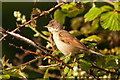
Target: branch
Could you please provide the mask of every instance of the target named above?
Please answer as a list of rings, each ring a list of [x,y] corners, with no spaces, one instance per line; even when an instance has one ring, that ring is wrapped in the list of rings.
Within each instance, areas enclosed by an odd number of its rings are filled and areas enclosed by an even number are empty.
[[[114,6],[114,3],[112,1],[106,0],[102,0],[104,1]]]
[[[62,2],[58,4],[52,8],[47,11],[42,11],[44,12],[40,13],[41,14],[33,18],[35,19],[35,20],[44,15],[48,14],[54,10],[55,9],[64,4],[63,2]],[[20,29],[21,27],[25,26],[25,25],[30,23],[31,22],[33,21],[31,20],[29,20],[29,21],[23,24],[18,26],[17,28],[10,32],[14,32],[13,33]],[[9,34],[7,34],[3,36],[0,40],[1,41]]]
[[[12,32],[6,31],[3,29],[2,32],[4,34],[8,34],[20,40],[25,42],[30,45],[34,46],[36,48],[44,52],[45,54],[46,52],[46,55],[50,56],[53,60],[58,61],[58,62],[63,64],[63,65],[68,67],[73,70],[73,67],[72,67],[60,60],[54,57],[54,56],[47,52],[47,50],[44,50],[42,45],[38,44],[40,45],[38,45],[34,42],[31,40],[20,35]],[[25,65],[31,63],[29,62],[24,64],[22,65]]]

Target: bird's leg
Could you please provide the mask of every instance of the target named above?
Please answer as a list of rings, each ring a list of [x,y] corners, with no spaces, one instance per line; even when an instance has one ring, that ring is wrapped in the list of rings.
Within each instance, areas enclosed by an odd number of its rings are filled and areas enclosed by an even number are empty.
[[[71,54],[69,54],[62,59],[61,58],[62,61],[72,55],[72,52],[69,53]]]

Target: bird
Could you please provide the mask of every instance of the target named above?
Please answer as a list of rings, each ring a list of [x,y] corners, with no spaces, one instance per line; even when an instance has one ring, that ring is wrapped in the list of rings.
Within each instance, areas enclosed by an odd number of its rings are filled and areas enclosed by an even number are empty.
[[[63,54],[67,56],[68,55],[73,54],[77,54],[84,51],[87,52],[89,52],[97,55],[104,56],[104,55],[98,52],[96,52],[93,50],[89,49],[81,42],[74,36],[67,31],[63,29],[63,25],[61,23],[54,19],[53,19],[51,20],[50,20],[47,26],[43,26],[45,27],[49,30],[48,31],[52,33],[53,35],[53,39],[57,47]]]

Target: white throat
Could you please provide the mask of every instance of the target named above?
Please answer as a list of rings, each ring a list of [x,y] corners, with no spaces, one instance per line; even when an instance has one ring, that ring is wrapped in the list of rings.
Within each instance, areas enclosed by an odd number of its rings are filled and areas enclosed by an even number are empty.
[[[59,31],[58,29],[54,28],[50,27],[52,28],[48,28],[48,29],[50,32]]]

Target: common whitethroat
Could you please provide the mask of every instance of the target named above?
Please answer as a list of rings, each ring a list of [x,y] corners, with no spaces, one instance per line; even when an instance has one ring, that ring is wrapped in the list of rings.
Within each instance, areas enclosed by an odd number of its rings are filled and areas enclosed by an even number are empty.
[[[65,55],[69,55],[70,53],[75,54],[79,53],[83,51],[89,52],[94,54],[104,56],[104,55],[94,51],[90,49],[89,49],[75,37],[67,31],[65,30],[63,30],[63,25],[57,21],[53,19],[52,19],[47,26],[44,27],[48,28],[49,31],[53,34],[53,38],[58,49]]]

